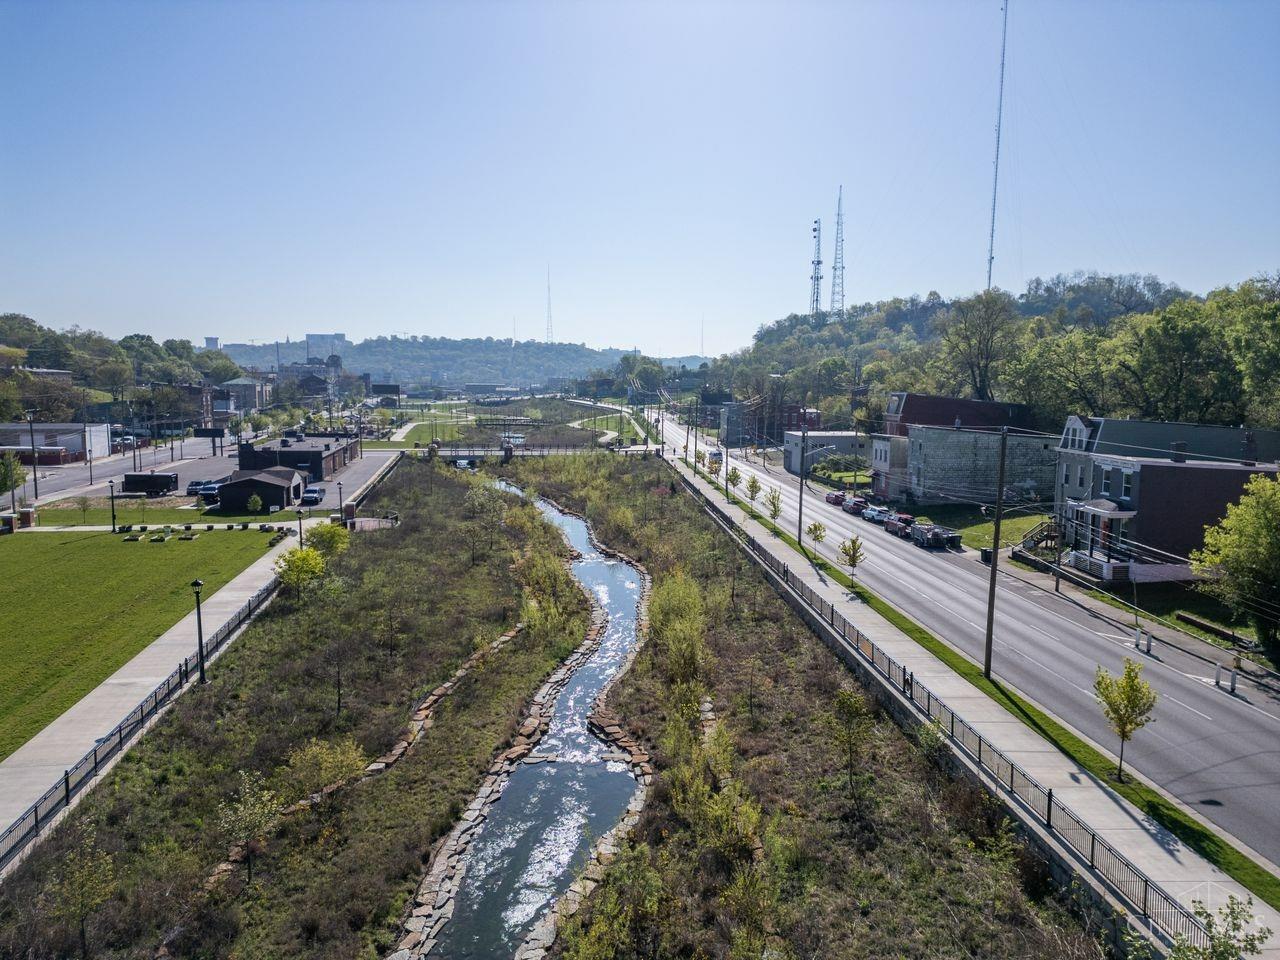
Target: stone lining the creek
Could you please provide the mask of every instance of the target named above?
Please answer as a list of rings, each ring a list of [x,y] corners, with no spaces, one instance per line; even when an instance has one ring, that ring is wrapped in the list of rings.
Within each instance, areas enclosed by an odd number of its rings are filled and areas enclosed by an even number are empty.
[[[498,754],[480,788],[454,828],[433,850],[428,871],[411,903],[402,938],[387,960],[419,960],[431,954],[453,912],[466,868],[464,857],[492,804],[498,800],[518,765],[556,759],[533,751],[549,728],[557,698],[575,673],[599,649],[608,623],[605,611],[592,592],[574,575],[591,607],[591,622],[582,644],[547,679],[534,697],[512,746]],[[633,568],[641,579],[634,643],[621,664],[595,697],[588,718],[589,729],[598,739],[617,748],[600,759],[625,762],[637,784],[622,819],[594,842],[583,872],[558,899],[550,904],[515,951],[514,960],[542,960],[553,942],[559,922],[575,913],[601,879],[606,865],[617,855],[619,845],[638,823],[654,773],[648,754],[627,734],[618,720],[604,705],[610,689],[631,666],[648,633],[648,604],[652,581],[645,567],[626,555],[598,543],[587,519],[543,496],[544,502],[564,515],[582,520],[593,548],[603,556],[619,560]],[[569,567],[580,555],[570,546]]]

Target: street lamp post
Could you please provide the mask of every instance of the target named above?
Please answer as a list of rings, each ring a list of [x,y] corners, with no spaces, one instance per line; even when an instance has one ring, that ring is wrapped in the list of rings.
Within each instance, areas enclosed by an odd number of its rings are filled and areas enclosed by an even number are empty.
[[[206,675],[206,669],[205,650],[203,638],[201,603],[201,591],[203,584],[202,580],[196,579],[191,584],[195,598],[195,606],[197,625],[198,659],[199,683],[203,685],[207,682]]]
[[[117,532],[115,505],[114,499],[115,483],[114,479],[109,479],[109,492],[111,512],[111,531],[113,534]]]
[[[38,454],[35,442],[34,433],[34,410],[26,410],[26,415],[28,420],[30,435],[30,443],[32,454],[32,477],[34,489],[34,499],[39,500],[38,481]]]
[[[338,481],[337,485],[339,496],[339,514],[343,515],[344,498],[343,495],[343,482]]]
[[[299,547],[303,547],[303,523],[304,511],[300,506],[296,511],[298,523],[299,541]]]

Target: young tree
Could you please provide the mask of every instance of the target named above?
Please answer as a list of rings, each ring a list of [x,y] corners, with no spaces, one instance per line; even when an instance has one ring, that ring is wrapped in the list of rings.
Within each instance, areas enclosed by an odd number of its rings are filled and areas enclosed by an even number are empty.
[[[239,775],[240,783],[236,797],[231,802],[223,801],[218,808],[218,825],[223,835],[230,844],[244,844],[248,881],[252,882],[253,859],[260,837],[272,826],[279,814],[282,805],[276,794],[265,785],[260,775],[242,770]]]
[[[288,756],[286,777],[291,791],[303,798],[319,793],[324,787],[353,780],[363,775],[368,760],[352,736],[348,734],[334,743],[312,738]]]
[[[1191,553],[1192,567],[1206,578],[1197,586],[1221,599],[1236,612],[1248,612],[1263,645],[1273,656],[1280,655],[1280,600],[1280,481],[1259,474],[1250,479],[1239,502],[1228,506],[1226,516],[1218,525],[1205,528],[1204,548]]]
[[[261,512],[263,508],[263,502],[260,496],[255,493],[250,496],[246,502],[246,509],[253,514],[257,514]]]
[[[9,492],[11,500],[11,511],[16,513],[16,501],[15,490],[27,481],[27,471],[14,452],[9,451],[0,456],[0,493]]]
[[[1142,665],[1126,657],[1122,674],[1117,677],[1110,674],[1100,665],[1097,669],[1094,686],[1097,699],[1111,727],[1120,739],[1120,751],[1116,777],[1123,782],[1123,760],[1125,744],[1130,740],[1135,732],[1153,720],[1151,715],[1158,698],[1151,685],[1141,678]]]
[[[318,552],[326,561],[330,560],[346,551],[350,544],[350,534],[344,525],[328,523],[314,526],[308,531],[307,544]]]
[[[766,495],[765,500],[766,505],[771,520],[776,522],[780,516],[782,504],[780,492],[777,488],[770,488]]]
[[[735,466],[729,468],[726,474],[726,482],[736,493],[736,488],[741,482],[741,474],[737,467]]]
[[[1203,946],[1193,944],[1181,935],[1169,955],[1169,960],[1238,960],[1241,956],[1257,955],[1273,932],[1264,926],[1256,930],[1248,930],[1253,921],[1253,898],[1243,901],[1231,894],[1226,906],[1221,908],[1215,916],[1202,901],[1192,901],[1194,913],[1204,926],[1210,942]]]
[[[837,692],[828,718],[828,722],[833,731],[837,743],[841,748],[845,756],[849,793],[853,793],[855,788],[854,779],[858,754],[865,742],[869,725],[868,720],[869,716],[866,703],[863,697],[849,690],[843,689]]]
[[[505,502],[497,490],[487,484],[477,483],[470,488],[464,498],[464,509],[486,535],[487,547],[491,547],[493,539],[505,520],[506,506]]]
[[[758,478],[753,474],[747,479],[746,492],[750,501],[754,504],[761,491],[762,486]]]
[[[826,527],[821,521],[812,521],[806,528],[805,533],[816,545],[820,545],[824,541],[826,534]]]
[[[82,514],[82,523],[87,524],[87,512],[91,505],[91,499],[85,495],[78,495],[73,500],[76,508],[80,510]]]
[[[706,462],[706,454],[704,450],[700,449],[695,451],[695,465],[700,468],[704,467]]]
[[[78,846],[64,856],[48,895],[51,913],[63,922],[78,927],[81,957],[88,957],[87,921],[89,917],[111,897],[115,884],[113,860],[111,856],[98,848],[95,831],[90,826],[83,835]]]
[[[858,536],[854,535],[839,544],[839,549],[842,560],[848,568],[851,576],[855,576],[857,567],[866,559],[861,540]]]
[[[309,546],[291,549],[282,554],[276,562],[275,569],[283,585],[293,591],[295,598],[300,597],[303,589],[324,575],[325,569],[325,560],[319,551]]]

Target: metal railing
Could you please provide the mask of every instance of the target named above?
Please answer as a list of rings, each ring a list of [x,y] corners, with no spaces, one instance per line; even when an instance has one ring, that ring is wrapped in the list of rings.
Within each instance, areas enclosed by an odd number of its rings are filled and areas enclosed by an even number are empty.
[[[123,750],[154,715],[178,695],[189,681],[198,675],[198,654],[194,653],[180,662],[173,672],[163,680],[114,728],[46,790],[44,794],[0,834],[0,867],[4,867],[32,843],[59,812],[69,806],[73,798],[91,783],[104,764]],[[205,641],[206,658],[221,648],[236,629],[260,609],[278,584],[274,575],[270,582],[261,588]]]
[[[1052,794],[1052,788],[1046,788],[979,733],[940,698],[914,678],[913,673],[891,657],[800,578],[793,576],[789,566],[764,548],[754,537],[742,530],[729,515],[681,473],[683,484],[766,566],[842,639],[845,645],[884,678],[946,737],[993,777],[1000,789],[1019,803],[1049,831],[1057,836],[1093,873],[1104,881],[1137,915],[1145,918],[1172,940],[1181,937],[1198,946],[1207,946],[1210,938],[1200,920]]]

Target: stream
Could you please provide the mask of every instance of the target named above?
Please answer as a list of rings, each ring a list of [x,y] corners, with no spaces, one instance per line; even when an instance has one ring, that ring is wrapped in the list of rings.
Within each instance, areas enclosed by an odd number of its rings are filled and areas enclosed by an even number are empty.
[[[581,556],[571,564],[574,577],[593,594],[607,615],[607,626],[599,648],[571,677],[555,701],[550,727],[530,758],[554,758],[521,763],[512,773],[499,799],[490,806],[463,859],[464,870],[452,916],[440,932],[433,955],[450,960],[490,960],[512,956],[542,913],[566,890],[587,859],[593,842],[621,819],[638,785],[625,763],[602,758],[616,750],[589,731],[588,716],[597,695],[621,667],[637,640],[637,620],[642,578],[632,565],[596,552],[585,522],[540,499],[536,504],[546,520],[558,527]],[[503,490],[520,494],[518,488],[499,482]]]

